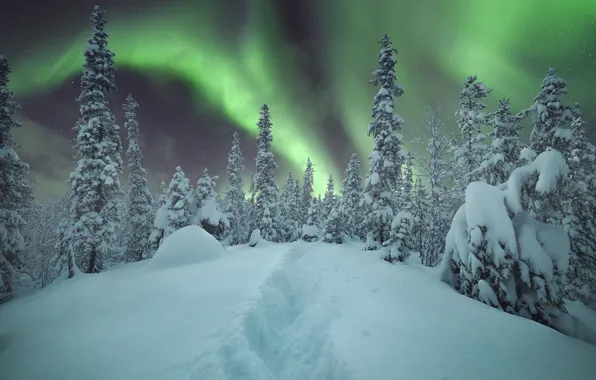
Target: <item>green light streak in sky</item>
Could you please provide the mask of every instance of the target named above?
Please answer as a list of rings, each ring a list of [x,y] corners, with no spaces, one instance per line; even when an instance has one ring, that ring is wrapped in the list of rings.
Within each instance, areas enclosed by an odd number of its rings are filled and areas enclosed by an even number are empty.
[[[358,0],[330,0],[324,3],[328,74],[333,78],[333,93],[338,96],[344,124],[365,162],[372,143],[364,137],[375,90],[366,82],[377,65],[378,46],[376,42],[384,32],[388,32],[399,52],[396,70],[398,81],[405,87],[405,95],[398,100],[395,110],[405,118],[405,143],[416,136],[422,123],[422,111],[425,105],[438,102],[444,106],[446,115],[452,115],[457,107],[457,98],[465,76],[476,75],[495,91],[487,102],[491,111],[500,97],[510,97],[516,110],[529,106],[549,66],[554,66],[562,77],[569,81],[570,101],[592,101],[589,94],[594,89],[585,78],[587,68],[596,69],[595,65],[589,66],[589,52],[596,55],[596,29],[593,23],[596,18],[596,2],[592,0],[563,1],[555,0],[507,0],[501,1],[479,0],[369,0],[366,4]]]
[[[293,88],[283,85],[284,77],[300,83],[300,73],[295,70],[290,59],[283,60],[283,77],[274,59],[282,46],[274,46],[283,42],[269,36],[279,35],[274,29],[275,25],[268,22],[260,13],[265,8],[259,1],[253,1],[252,24],[248,35],[237,47],[217,37],[216,15],[221,10],[205,9],[198,11],[196,5],[189,7],[169,7],[143,15],[143,19],[110,19],[107,30],[110,35],[110,49],[116,53],[116,64],[121,68],[129,68],[142,71],[150,75],[168,75],[178,78],[191,85],[196,97],[206,98],[210,105],[252,135],[256,135],[257,129],[258,111],[261,104],[268,103],[271,109],[274,128],[274,149],[290,163],[296,173],[302,173],[308,155],[317,167],[315,184],[318,191],[323,191],[329,173],[338,174],[327,151],[320,143],[309,122],[308,115],[303,115],[291,93]],[[18,62],[12,81],[13,87],[20,96],[36,93],[55,87],[68,78],[80,71],[83,60],[82,51],[90,30],[84,30],[77,39],[57,49],[53,46],[45,51],[35,51],[29,60]],[[252,170],[252,161],[247,157],[247,170]]]

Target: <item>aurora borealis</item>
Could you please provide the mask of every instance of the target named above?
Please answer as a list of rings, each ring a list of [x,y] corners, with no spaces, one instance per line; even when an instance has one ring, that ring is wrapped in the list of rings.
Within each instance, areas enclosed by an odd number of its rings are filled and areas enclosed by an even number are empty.
[[[225,161],[233,130],[242,130],[247,171],[254,171],[252,143],[260,104],[268,103],[272,114],[275,152],[280,165],[279,178],[289,170],[301,174],[308,155],[316,166],[316,189],[322,189],[329,173],[340,176],[352,152],[356,151],[365,163],[372,143],[365,134],[375,89],[368,82],[376,65],[379,36],[388,31],[399,51],[397,75],[406,92],[395,108],[405,119],[405,142],[420,135],[423,108],[430,103],[441,103],[448,118],[455,112],[461,84],[467,75],[476,75],[495,91],[488,100],[488,110],[493,110],[500,97],[511,97],[514,111],[529,106],[549,66],[556,67],[558,74],[569,82],[568,102],[581,102],[589,128],[596,130],[596,2],[588,0],[559,1],[555,0],[495,1],[485,0],[328,0],[324,1],[270,0],[210,0],[171,2],[148,2],[140,8],[135,1],[98,1],[107,11],[110,45],[121,73],[116,80],[121,93],[110,102],[119,117],[121,101],[129,91],[139,100],[140,129],[145,136],[144,156],[153,182],[168,178],[178,164],[194,176],[206,167],[225,178]],[[0,54],[6,54],[13,64],[12,87],[23,106],[21,117],[25,124],[19,136],[38,181],[57,184],[65,180],[73,164],[63,156],[69,154],[68,139],[77,116],[77,95],[83,48],[90,33],[88,15],[96,1],[50,4],[26,0],[1,17],[3,41]],[[38,169],[35,164],[62,151],[61,161],[52,161],[61,168]],[[42,10],[37,20],[26,9]],[[56,113],[56,104],[68,111]]]

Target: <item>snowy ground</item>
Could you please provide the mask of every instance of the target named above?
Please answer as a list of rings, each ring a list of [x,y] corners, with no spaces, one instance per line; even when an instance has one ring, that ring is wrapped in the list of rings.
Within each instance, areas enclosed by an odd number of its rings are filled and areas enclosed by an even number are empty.
[[[98,275],[84,276],[55,284],[46,289],[9,303],[0,309],[0,379],[7,380],[153,380],[271,380],[489,380],[493,379],[522,380],[596,379],[596,348],[529,321],[502,313],[460,295],[434,278],[433,271],[413,265],[391,265],[379,260],[377,254],[361,251],[359,247],[298,242],[278,245],[261,243],[255,248],[236,247],[220,258],[195,264],[163,269],[149,268],[146,262],[129,265]],[[596,315],[577,303],[570,306],[575,315],[595,326]]]

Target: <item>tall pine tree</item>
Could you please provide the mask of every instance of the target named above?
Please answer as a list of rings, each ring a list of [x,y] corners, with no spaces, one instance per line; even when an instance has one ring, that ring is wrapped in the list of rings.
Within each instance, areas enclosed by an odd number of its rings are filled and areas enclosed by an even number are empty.
[[[147,257],[149,236],[151,232],[153,215],[153,200],[147,186],[147,174],[142,165],[142,155],[139,140],[139,132],[138,123],[136,117],[136,110],[139,106],[135,99],[129,94],[123,107],[126,121],[125,126],[128,136],[128,147],[127,152],[129,175],[127,206],[127,220],[128,224],[127,233],[127,247],[125,255],[125,260],[129,262],[135,261],[139,261]]]
[[[245,194],[243,189],[244,185],[242,175],[244,168],[243,164],[244,160],[240,147],[240,142],[238,133],[234,133],[232,147],[228,155],[228,166],[227,170],[228,176],[228,186],[224,195],[224,212],[229,222],[229,228],[227,234],[226,243],[230,245],[235,245],[245,243],[248,239],[248,233],[245,209]]]
[[[278,224],[277,215],[278,190],[275,180],[275,172],[277,165],[271,147],[273,137],[271,131],[272,123],[268,106],[265,103],[260,110],[260,117],[257,125],[259,129],[259,133],[257,137],[257,150],[255,182],[256,194],[256,203],[255,208],[256,226],[261,232],[261,236],[266,240],[273,241],[277,241],[281,238]]]
[[[403,161],[402,144],[402,132],[403,118],[394,113],[395,98],[400,97],[404,92],[403,88],[396,83],[395,69],[397,49],[392,48],[390,38],[385,33],[380,41],[381,49],[379,56],[379,68],[373,72],[372,85],[381,87],[374,99],[374,104],[371,114],[373,119],[368,126],[368,135],[373,137],[374,144],[370,157],[370,170],[364,185],[363,202],[364,212],[366,216],[364,223],[367,233],[366,250],[373,250],[380,249],[385,241],[389,240],[392,221],[398,210],[394,195],[395,190],[401,189],[401,165]]]
[[[21,230],[24,226],[24,221],[19,213],[22,208],[32,200],[32,191],[27,181],[28,165],[22,162],[14,149],[16,145],[13,139],[13,130],[22,125],[13,118],[19,105],[14,98],[14,93],[8,88],[9,78],[11,71],[9,63],[5,56],[0,56],[0,303],[11,299],[13,290],[18,283],[18,270],[22,263],[21,255],[24,247],[24,242]]]
[[[114,124],[114,117],[108,107],[107,97],[117,90],[113,79],[117,71],[113,61],[114,54],[107,48],[108,38],[105,27],[104,11],[96,6],[92,14],[93,33],[84,52],[85,60],[81,82],[82,91],[79,97],[81,117],[75,127],[77,135],[75,148],[78,152],[78,159],[75,171],[70,176],[71,185],[69,221],[62,237],[68,241],[61,245],[73,251],[71,256],[76,259],[76,263],[85,273],[96,273],[101,271],[106,257],[115,253],[119,227],[117,198],[122,192],[118,176],[122,168],[120,153],[121,145],[118,126]]]

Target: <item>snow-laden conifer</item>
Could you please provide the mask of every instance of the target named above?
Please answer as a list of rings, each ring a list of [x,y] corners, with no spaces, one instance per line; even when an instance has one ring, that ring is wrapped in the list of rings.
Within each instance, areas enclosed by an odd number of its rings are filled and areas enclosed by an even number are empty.
[[[14,97],[14,93],[8,88],[9,78],[11,71],[9,63],[6,57],[0,55],[0,303],[12,298],[12,293],[18,282],[18,272],[22,262],[21,256],[24,248],[24,242],[21,231],[24,226],[24,221],[18,211],[24,207],[32,200],[32,191],[28,183],[28,165],[23,163],[14,149],[16,145],[13,139],[13,130],[21,125],[14,117],[19,106]]]
[[[136,110],[139,106],[135,99],[129,94],[123,107],[126,121],[125,126],[128,137],[128,148],[126,152],[128,161],[128,173],[129,179],[128,183],[127,210],[127,246],[125,256],[125,261],[129,262],[141,260],[148,257],[148,249],[149,237],[152,228],[153,214],[153,200],[147,186],[147,174],[142,165],[142,157],[139,138],[140,133],[136,116]]]
[[[453,153],[457,164],[457,174],[455,179],[458,188],[459,196],[463,199],[465,190],[470,182],[475,181],[478,175],[477,170],[481,163],[486,152],[486,147],[485,142],[486,136],[481,132],[481,127],[486,121],[486,116],[483,111],[486,107],[483,101],[492,90],[486,87],[483,82],[477,82],[477,76],[469,76],[464,83],[464,87],[459,96],[460,102],[460,108],[456,113],[458,120],[459,135],[457,139],[458,144],[455,148]]]
[[[370,250],[380,249],[385,241],[390,238],[391,224],[394,217],[398,211],[394,193],[401,189],[401,166],[403,162],[402,141],[403,118],[394,112],[395,98],[400,97],[405,91],[396,81],[395,69],[397,49],[392,48],[390,40],[386,32],[380,41],[381,49],[379,56],[379,68],[373,72],[372,85],[381,87],[374,99],[374,105],[371,112],[372,120],[368,126],[368,135],[373,137],[374,143],[369,159],[370,163],[370,169],[365,182],[362,203],[365,216],[364,224],[367,234],[365,249]]]
[[[75,148],[77,152],[77,162],[75,170],[71,174],[70,212],[63,236],[68,241],[60,244],[70,249],[78,267],[85,273],[96,273],[101,271],[107,258],[118,250],[118,241],[120,226],[118,204],[117,199],[122,193],[118,176],[122,169],[122,161],[120,156],[121,144],[118,126],[114,124],[114,117],[108,107],[107,97],[117,90],[113,79],[117,71],[114,65],[113,54],[107,47],[108,36],[105,30],[106,21],[103,10],[96,6],[92,14],[93,32],[84,51],[85,61],[81,83],[82,90],[79,97],[81,117],[74,128],[77,133]]]
[[[345,215],[344,222],[346,235],[351,238],[356,237],[364,238],[364,232],[362,226],[362,222],[364,218],[360,204],[362,189],[362,182],[360,161],[357,154],[353,154],[345,171],[345,176],[342,185],[342,196],[340,202],[342,208]]]
[[[273,139],[271,131],[272,123],[268,106],[265,104],[261,106],[259,120],[257,124],[259,131],[257,138],[257,150],[255,182],[256,194],[255,214],[256,226],[261,232],[262,238],[269,241],[278,241],[281,237],[279,232],[278,219],[278,190],[275,180],[275,173],[277,166],[272,150],[271,146]]]
[[[216,182],[218,176],[210,177],[206,168],[201,176],[198,180],[195,190],[194,197],[197,209],[196,222],[206,231],[220,241],[223,240],[229,228],[229,222],[225,214],[221,211],[216,191]]]
[[[308,216],[308,210],[311,206],[313,198],[314,174],[314,168],[309,156],[307,160],[306,166],[303,178],[303,185],[301,207],[301,223],[304,224],[307,222]]]
[[[228,186],[225,192],[223,201],[224,205],[223,211],[229,222],[229,227],[226,238],[226,243],[231,245],[244,244],[248,239],[247,215],[245,212],[245,202],[244,183],[242,178],[242,174],[244,170],[243,164],[244,160],[240,147],[240,142],[238,133],[234,133],[232,147],[228,155],[228,166],[227,170],[228,178]]]
[[[554,68],[550,68],[546,76],[542,81],[540,93],[534,99],[534,103],[528,110],[532,117],[532,131],[530,137],[530,148],[538,155],[545,151],[549,147],[558,148],[553,145],[556,133],[561,128],[568,127],[573,118],[574,112],[573,108],[563,103],[562,97],[567,93],[565,81],[557,76]]]
[[[520,165],[519,159],[522,147],[519,138],[521,126],[519,117],[511,113],[509,99],[501,99],[497,111],[486,116],[486,123],[493,128],[489,135],[492,139],[492,143],[488,149],[478,170],[479,177],[483,178],[486,182],[492,185],[498,185],[507,181],[512,171]]]

